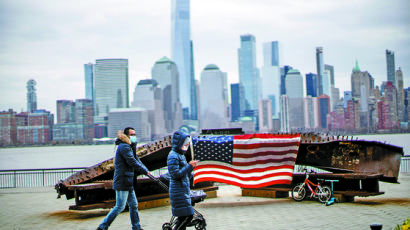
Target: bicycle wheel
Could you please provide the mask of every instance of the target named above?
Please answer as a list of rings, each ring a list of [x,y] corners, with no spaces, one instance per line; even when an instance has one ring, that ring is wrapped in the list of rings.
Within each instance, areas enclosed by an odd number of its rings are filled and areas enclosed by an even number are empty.
[[[324,203],[328,201],[332,196],[332,191],[330,187],[325,185],[319,188],[319,193],[320,193],[318,197],[320,201],[320,202]]]
[[[304,183],[303,183],[296,185],[292,190],[292,198],[296,201],[301,201],[305,198],[306,194],[306,190],[304,186]]]

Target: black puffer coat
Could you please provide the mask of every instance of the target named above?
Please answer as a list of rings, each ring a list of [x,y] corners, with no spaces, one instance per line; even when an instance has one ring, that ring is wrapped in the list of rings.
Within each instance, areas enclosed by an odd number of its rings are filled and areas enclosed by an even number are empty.
[[[188,136],[186,134],[177,131],[173,134],[172,145],[172,149],[169,153],[167,163],[170,176],[169,196],[171,201],[172,211],[173,216],[187,216],[195,214],[191,205],[190,192],[190,176],[193,169],[191,165],[187,163],[184,153],[181,148],[185,140]]]

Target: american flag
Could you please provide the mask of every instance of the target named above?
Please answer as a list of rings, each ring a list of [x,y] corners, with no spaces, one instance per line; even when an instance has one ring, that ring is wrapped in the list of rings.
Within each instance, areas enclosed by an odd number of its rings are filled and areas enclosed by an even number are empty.
[[[193,138],[194,154],[195,160],[200,160],[199,164],[194,170],[194,183],[205,181],[209,181],[220,182],[238,186],[244,188],[257,188],[277,184],[290,184],[292,180],[292,174],[300,142],[300,134],[245,134],[247,135],[224,136],[201,136]]]

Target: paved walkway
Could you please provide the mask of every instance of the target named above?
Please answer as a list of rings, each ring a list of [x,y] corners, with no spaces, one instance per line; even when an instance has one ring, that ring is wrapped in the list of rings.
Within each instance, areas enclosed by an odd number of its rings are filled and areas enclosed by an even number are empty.
[[[249,229],[253,230],[280,229],[370,229],[369,225],[373,223],[383,223],[383,229],[393,229],[395,225],[410,217],[410,174],[401,174],[399,180],[401,184],[380,183],[380,190],[387,193],[381,196],[362,198],[356,198],[354,203],[337,203],[328,207],[316,201],[295,202],[290,198],[273,199],[267,198],[241,197],[239,188],[225,185],[221,186],[218,192],[218,198],[208,199],[201,203],[196,205],[196,209],[204,215],[208,224],[207,229],[211,230],[218,229]],[[69,211],[68,206],[74,204],[74,200],[56,199],[57,193],[51,188],[42,188],[28,189],[0,189],[0,229],[67,229],[71,230],[80,229],[95,229],[109,211],[107,210],[75,211]],[[169,221],[171,213],[169,206],[139,211],[144,230],[153,230],[160,229],[163,223]],[[129,213],[125,212],[120,214],[113,224],[110,229],[130,229]]]

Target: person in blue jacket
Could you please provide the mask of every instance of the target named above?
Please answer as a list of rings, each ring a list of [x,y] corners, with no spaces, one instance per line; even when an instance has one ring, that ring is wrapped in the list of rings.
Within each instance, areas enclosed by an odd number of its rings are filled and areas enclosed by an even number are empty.
[[[172,143],[172,149],[168,156],[167,162],[168,170],[170,177],[169,194],[171,203],[172,211],[172,215],[178,217],[174,230],[185,230],[188,223],[192,220],[194,212],[191,204],[190,191],[190,176],[193,170],[197,165],[199,161],[191,161],[187,163],[184,153],[186,152],[190,144],[190,139],[187,135],[182,132],[177,131],[173,134]]]
[[[124,129],[123,134],[119,134],[116,142],[118,146],[116,153],[114,162],[115,168],[113,182],[113,188],[116,193],[116,204],[96,230],[106,230],[120,213],[125,209],[126,203],[128,203],[131,222],[133,230],[141,230],[141,229],[138,211],[138,204],[133,184],[134,180],[134,175],[138,174],[151,175],[148,170],[134,153],[133,148],[136,143],[136,136],[134,128],[128,127]]]

